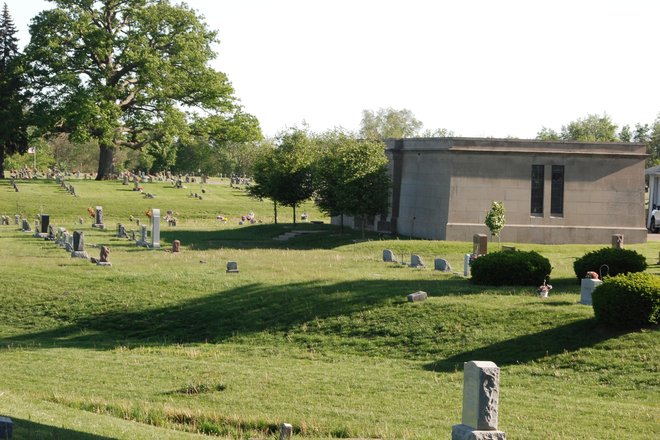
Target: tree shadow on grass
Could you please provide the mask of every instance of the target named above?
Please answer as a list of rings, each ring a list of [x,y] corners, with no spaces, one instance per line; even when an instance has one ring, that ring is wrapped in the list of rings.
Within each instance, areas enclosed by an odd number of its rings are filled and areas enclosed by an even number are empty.
[[[302,324],[319,319],[349,315],[388,304],[400,305],[406,302],[405,295],[417,290],[424,290],[435,296],[478,293],[462,279],[448,279],[441,289],[437,280],[410,281],[374,280],[350,281],[329,284],[321,282],[304,282],[277,286],[252,283],[228,290],[158,308],[131,311],[113,310],[76,319],[70,324],[41,332],[29,333],[1,339],[2,345],[8,347],[18,344],[33,347],[71,347],[109,349],[121,345],[178,344],[208,342],[222,342],[237,336],[247,336],[261,332],[284,334]]]
[[[112,438],[72,430],[59,427],[51,426],[42,424],[27,420],[19,419],[11,417],[13,424],[13,440],[111,440]]]
[[[175,229],[161,230],[161,238],[167,242],[180,241],[182,246],[187,246],[193,250],[203,250],[224,248],[245,249],[331,249],[353,243],[361,238],[361,232],[346,229],[341,234],[339,227],[331,225],[304,223],[300,224],[259,224],[223,229],[221,224],[218,230],[193,230]],[[298,235],[283,242],[276,239],[281,236],[293,231],[303,231]],[[370,233],[367,238],[378,239],[378,234]]]
[[[536,333],[521,336],[476,349],[466,351],[450,357],[427,364],[424,368],[431,371],[446,372],[462,371],[464,362],[479,360],[484,361],[491,361],[500,366],[523,364],[548,356],[556,355],[566,352],[573,352],[583,348],[593,346],[603,341],[623,335],[628,331],[605,328],[598,324],[594,317],[577,321]]]

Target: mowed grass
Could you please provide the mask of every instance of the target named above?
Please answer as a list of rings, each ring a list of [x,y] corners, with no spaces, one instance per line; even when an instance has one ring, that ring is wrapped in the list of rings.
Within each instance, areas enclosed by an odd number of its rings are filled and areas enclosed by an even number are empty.
[[[461,422],[463,361],[492,360],[501,367],[500,427],[513,439],[646,439],[660,436],[660,340],[657,328],[620,332],[596,325],[591,307],[579,305],[579,286],[571,269],[574,259],[602,245],[547,246],[512,243],[521,249],[537,251],[551,260],[553,289],[548,300],[537,299],[534,287],[474,287],[463,276],[381,262],[382,249],[389,248],[406,261],[416,252],[431,266],[435,257],[447,258],[457,272],[462,271],[462,255],[472,247],[469,243],[405,240],[362,239],[359,233],[337,230],[309,203],[298,211],[327,224],[292,225],[291,209],[279,209],[280,224],[272,225],[272,203],[253,200],[224,181],[177,190],[162,182],[144,186],[157,197],[149,200],[118,182],[72,181],[80,197],[67,196],[53,181],[18,181],[20,193],[0,185],[0,214],[11,215],[13,225],[0,227],[0,369],[0,414],[14,420],[14,439],[81,439],[278,438],[279,423],[293,423],[295,438],[358,438],[425,439],[449,438],[452,425]],[[14,213],[26,214],[32,224],[39,211],[51,215],[51,224],[84,231],[88,253],[95,257],[101,244],[110,246],[112,268],[102,268],[70,256],[55,245],[19,231],[13,223]],[[175,228],[162,224],[162,250],[139,249],[131,241],[114,237],[116,222],[137,230],[129,215],[148,221],[144,212],[151,208],[175,211],[180,223]],[[650,273],[660,275],[657,263],[660,242],[626,246],[646,255]],[[86,208],[103,205],[106,230],[93,229]],[[407,304],[404,295],[419,290],[429,292],[429,301]],[[253,210],[262,223],[238,226],[239,217]],[[285,243],[273,239],[292,229],[309,231]],[[229,260],[238,262],[239,274],[224,273]],[[182,253],[168,252],[173,240],[181,240]],[[215,220],[218,214],[230,217],[226,225]],[[191,191],[202,195],[202,200],[189,197]]]

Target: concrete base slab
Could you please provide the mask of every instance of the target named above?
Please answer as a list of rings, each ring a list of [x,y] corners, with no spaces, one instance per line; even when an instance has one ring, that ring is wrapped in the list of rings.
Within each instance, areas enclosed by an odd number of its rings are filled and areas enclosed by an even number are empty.
[[[500,431],[486,431],[474,430],[469,426],[462,424],[458,425],[454,425],[452,428],[452,440],[506,440],[506,436],[504,432]]]
[[[87,252],[85,251],[74,251],[72,252],[71,253],[71,257],[74,258],[78,258],[89,259],[89,256]]]

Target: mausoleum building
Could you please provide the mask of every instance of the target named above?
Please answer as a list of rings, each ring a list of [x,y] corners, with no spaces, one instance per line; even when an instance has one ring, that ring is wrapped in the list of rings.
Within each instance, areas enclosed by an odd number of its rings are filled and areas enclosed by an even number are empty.
[[[389,159],[392,182],[390,213],[373,224],[379,229],[419,238],[460,241],[471,241],[474,234],[488,234],[484,221],[493,201],[502,201],[505,208],[506,224],[501,233],[501,240],[511,242],[552,244],[579,243],[610,244],[614,234],[623,234],[626,243],[646,242],[644,203],[644,163],[647,156],[645,146],[640,143],[598,143],[479,138],[409,138],[386,140],[386,153]]]

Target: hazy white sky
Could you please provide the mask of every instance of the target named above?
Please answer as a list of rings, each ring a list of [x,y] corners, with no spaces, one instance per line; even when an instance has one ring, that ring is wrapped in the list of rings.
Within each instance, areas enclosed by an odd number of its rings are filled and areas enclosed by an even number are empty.
[[[532,138],[544,126],[559,130],[564,124],[591,113],[608,114],[617,125],[653,122],[660,112],[660,78],[658,74],[660,42],[660,1],[648,0],[280,0],[186,0],[204,17],[209,27],[218,31],[221,43],[213,66],[227,74],[247,112],[257,116],[267,136],[305,120],[315,132],[339,126],[356,131],[359,127],[362,109],[409,108],[429,129],[446,128],[461,136],[482,136]],[[29,41],[28,26],[32,17],[52,4],[42,0],[5,0],[20,32],[21,45]]]

